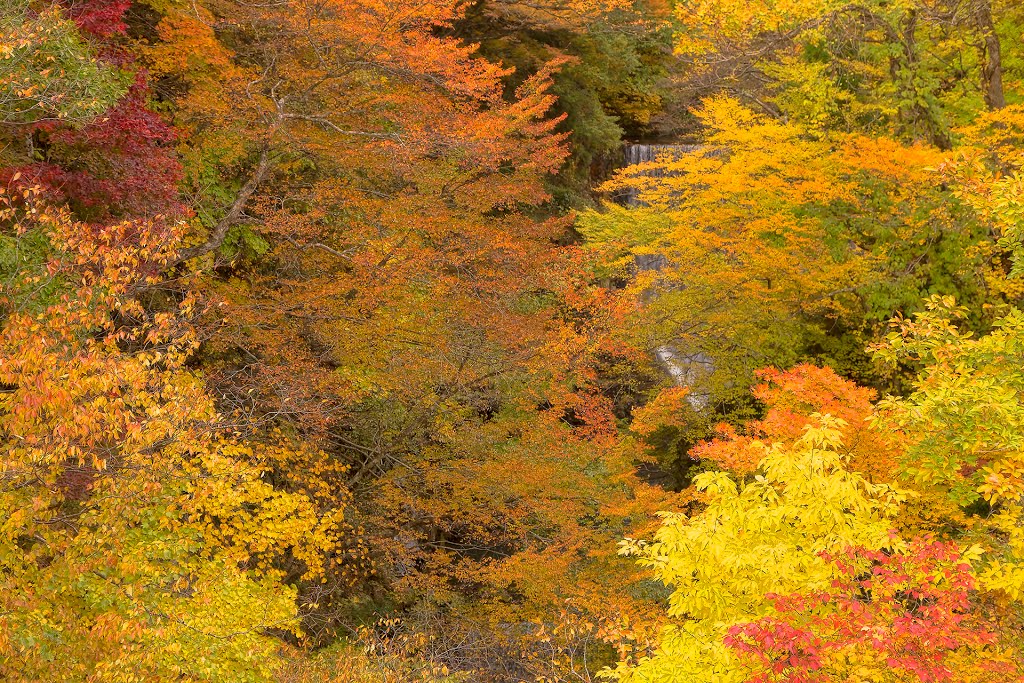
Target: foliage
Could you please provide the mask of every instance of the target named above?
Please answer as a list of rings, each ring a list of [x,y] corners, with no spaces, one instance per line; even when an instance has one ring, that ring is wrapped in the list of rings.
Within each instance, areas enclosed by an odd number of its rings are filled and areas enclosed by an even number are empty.
[[[813,414],[828,414],[844,422],[838,426],[845,445],[849,468],[866,476],[872,481],[893,482],[896,473],[894,445],[881,430],[872,429],[866,421],[872,415],[875,393],[840,377],[832,369],[800,364],[787,371],[763,370],[757,373],[762,382],[753,388],[752,393],[766,408],[764,418],[749,421],[743,425],[743,435],[726,422],[718,426],[719,437],[696,446],[691,452],[692,457],[713,461],[721,468],[740,475],[746,475],[756,470],[759,460],[756,449],[750,448],[754,440],[776,443],[793,443],[802,436],[804,425]]]
[[[857,136],[811,137],[803,127],[759,115],[729,98],[707,100],[697,114],[707,131],[705,144],[693,151],[628,168],[605,186],[609,190],[636,188],[640,205],[582,214],[578,228],[603,261],[603,273],[628,281],[626,293],[642,303],[623,336],[651,352],[666,346],[687,363],[695,393],[710,394],[712,406],[724,411],[743,397],[756,369],[768,365],[787,367],[803,357],[834,365],[863,380],[883,383],[862,352],[844,348],[862,346],[895,311],[914,309],[924,293],[937,289],[955,292],[981,309],[985,255],[972,247],[990,242],[978,220],[933,181],[942,156],[921,146],[906,148],[890,141]],[[652,268],[639,268],[642,259],[657,264]]]
[[[588,362],[607,317],[587,282],[579,250],[563,245],[568,222],[552,210],[547,184],[569,153],[554,105],[557,74],[571,66],[557,56],[518,76],[455,38],[469,8],[459,3],[294,2],[277,7],[212,2],[197,15],[165,3],[151,32],[140,31],[140,59],[179,129],[186,191],[197,214],[176,269],[203,272],[196,284],[219,302],[198,321],[206,340],[197,357],[219,406],[251,439],[274,427],[329,455],[323,460],[294,459],[276,464],[270,477],[302,490],[315,489],[322,507],[347,509],[351,536],[323,583],[295,578],[303,608],[304,645],[331,643],[380,611],[422,631],[446,634],[426,644],[423,659],[488,680],[552,669],[551,661],[596,640],[587,629],[554,645],[536,634],[570,598],[578,601],[581,622],[593,623],[610,604],[633,619],[644,600],[623,595],[616,577],[639,577],[635,569],[614,554],[614,541],[635,517],[646,519],[652,497],[630,500],[637,481],[630,461],[614,452],[614,423]],[[336,501],[318,476],[327,462],[346,468]]]
[[[3,675],[12,680],[40,680],[59,666],[66,680],[263,680],[273,665],[274,641],[263,634],[267,628],[297,629],[294,591],[279,584],[272,560],[288,552],[305,561],[310,576],[322,573],[319,557],[333,544],[335,517],[321,516],[306,497],[275,490],[261,479],[275,445],[242,444],[219,423],[210,396],[185,364],[198,342],[189,322],[197,303],[190,295],[155,312],[142,308],[138,296],[158,281],[159,268],[173,258],[174,228],[138,222],[119,223],[96,231],[72,220],[64,211],[43,208],[27,191],[24,198],[4,196],[4,231],[18,239],[30,228],[45,232],[52,249],[45,272],[25,274],[40,292],[53,277],[63,283],[44,305],[12,307],[8,298],[1,343],[3,359],[0,431],[3,435],[0,556],[3,566],[3,616],[0,621]]]
[[[913,435],[907,444],[906,463],[909,472],[924,483],[940,483],[948,487],[952,496],[961,503],[970,504],[984,492],[993,499],[1012,491],[1016,478],[1012,476],[1014,455],[1019,450],[1015,444],[1019,428],[1016,415],[1018,409],[1015,365],[1024,321],[1019,312],[1013,311],[998,321],[992,332],[977,339],[955,327],[952,320],[963,312],[948,298],[934,298],[929,303],[929,310],[916,316],[912,321],[902,321],[878,352],[885,361],[904,356],[924,367],[907,399],[891,398],[882,403],[883,418],[888,414],[894,421],[893,428]],[[1011,488],[1005,490],[996,485],[1003,467],[1009,479],[1003,485]],[[979,491],[986,479],[989,485],[984,491]],[[950,401],[954,386],[957,401]]]
[[[455,34],[480,43],[480,53],[493,61],[516,68],[505,80],[516,84],[555,57],[569,57],[566,66],[553,76],[552,92],[559,98],[553,107],[566,115],[559,129],[569,133],[571,155],[557,177],[551,179],[552,190],[561,204],[590,204],[589,187],[592,178],[600,177],[617,164],[623,138],[649,137],[660,133],[658,118],[672,95],[667,87],[667,66],[671,50],[671,32],[668,7],[657,1],[607,1],[525,3],[488,0],[474,3],[464,17],[455,24]]]
[[[0,672],[3,680],[592,683],[603,675],[637,681],[1017,681],[1024,628],[1019,422],[1021,201],[1020,8],[1001,0],[743,2],[634,0],[291,0],[263,5],[229,0],[5,2],[0,7]],[[700,145],[667,145],[658,160],[619,171],[603,188],[624,202],[574,216],[569,207],[595,205],[592,183],[614,171],[622,138],[676,142],[681,129]]]
[[[67,19],[59,6],[52,5],[36,13],[25,0],[5,0],[0,6],[0,108],[3,114],[0,120],[4,125],[32,123],[49,120],[62,120],[80,122],[102,113],[125,92],[127,83],[117,69],[99,60],[91,46],[79,35],[73,23]]]
[[[768,596],[775,613],[753,622],[732,627],[724,643],[754,659],[750,681],[863,680],[923,681],[986,680],[996,675],[1002,680],[1017,680],[1018,666],[997,646],[997,634],[972,605],[970,595],[976,584],[969,564],[955,545],[924,539],[913,542],[904,553],[895,554],[852,548],[837,560],[842,574],[829,590],[808,595]]]
[[[175,132],[155,113],[147,109],[145,102],[145,85],[140,81],[114,106],[107,110],[103,117],[88,122],[76,128],[57,128],[38,132],[39,137],[45,141],[43,160],[18,167],[23,184],[31,183],[45,187],[54,200],[68,203],[78,217],[89,222],[109,222],[118,218],[173,217],[182,213],[177,186],[181,176],[181,166],[174,154]]]
[[[632,666],[620,665],[616,672],[619,680],[747,680],[736,653],[725,642],[730,628],[770,614],[765,595],[826,590],[841,573],[829,556],[853,545],[902,552],[904,543],[888,533],[901,493],[885,485],[872,483],[845,469],[841,453],[840,420],[820,415],[820,426],[809,426],[805,435],[791,446],[754,444],[763,454],[755,481],[739,485],[725,473],[699,474],[694,485],[706,494],[706,509],[689,518],[679,513],[662,513],[663,524],[651,543],[626,540],[622,551],[640,557],[641,563],[653,569],[658,579],[673,589],[667,612],[677,621],[665,629],[657,650]]]
[[[631,543],[626,546],[675,590],[668,612],[683,623],[666,630],[655,654],[614,670],[620,680],[656,680],[703,675],[709,680],[765,681],[843,680],[878,677],[912,681],[1018,679],[1021,673],[1015,655],[1014,625],[1020,620],[1020,484],[1016,378],[1021,361],[1015,355],[1021,327],[1017,309],[1010,309],[988,334],[976,338],[953,324],[968,313],[950,297],[932,297],[912,320],[896,318],[893,332],[875,350],[876,358],[891,364],[906,363],[919,370],[907,397],[887,397],[872,411],[863,392],[811,367],[764,374],[782,387],[763,385],[754,392],[769,404],[765,419],[747,424],[748,434],[781,440],[773,449],[800,448],[807,436],[792,442],[803,411],[825,406],[871,422],[857,431],[869,437],[859,444],[868,459],[883,458],[891,477],[893,458],[928,498],[937,488],[962,505],[975,505],[980,497],[994,514],[975,523],[962,519],[954,533],[974,547],[919,536],[906,543],[893,531],[874,547],[844,537],[831,548],[819,548],[812,565],[803,555],[814,548],[808,541],[777,543],[777,534],[804,533],[799,513],[781,514],[793,490],[820,502],[831,498],[804,481],[815,465],[789,461],[795,469],[777,477],[769,457],[754,463],[748,453],[765,447],[727,428],[725,437],[695,449],[695,455],[715,460],[755,482],[738,487],[725,473],[698,476],[698,485],[711,491],[707,509],[692,519],[665,512],[667,521],[651,545]],[[954,165],[952,176],[964,185],[959,190],[986,222],[1013,226],[1012,189],[1006,191],[997,176],[989,180],[997,189],[987,192],[982,180]],[[840,508],[855,521],[834,517],[840,529],[876,522],[875,512],[847,504]],[[723,509],[723,501],[743,501],[748,490],[763,491],[752,503]],[[787,523],[765,526],[759,523],[766,511],[783,516]],[[829,580],[802,579],[807,567],[821,567]],[[929,512],[905,526],[913,534],[929,524]],[[741,562],[747,550],[771,559],[765,564]],[[730,579],[735,571],[747,592],[740,599]],[[734,547],[741,532],[756,531],[758,536]],[[1015,258],[1012,242],[1001,245]],[[888,516],[881,524],[896,526],[896,520]],[[825,381],[819,390],[806,381]],[[932,516],[944,509],[932,502]],[[718,609],[704,614],[706,603]],[[737,619],[734,609],[750,616]],[[947,522],[956,517],[946,509]]]
[[[996,110],[1006,104],[1003,84],[1007,47],[1012,44],[1015,29],[997,19],[1015,16],[1011,6],[989,0],[922,2],[916,0],[853,2],[842,0],[815,0],[781,3],[777,2],[694,1],[679,2],[675,14],[681,26],[676,49],[693,59],[701,80],[719,79],[715,86],[746,96],[769,111],[796,119],[814,128],[893,135],[908,140],[923,140],[946,150],[953,145],[952,127],[977,115],[985,106]]]

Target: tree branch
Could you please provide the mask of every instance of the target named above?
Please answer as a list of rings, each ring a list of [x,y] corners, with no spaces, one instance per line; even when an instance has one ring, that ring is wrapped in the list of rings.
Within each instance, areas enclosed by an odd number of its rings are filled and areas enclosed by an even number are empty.
[[[256,167],[249,179],[241,189],[226,213],[215,226],[204,243],[195,246],[181,251],[171,265],[176,265],[183,262],[206,254],[220,247],[226,237],[229,230],[241,217],[247,204],[266,176],[270,166],[270,140],[262,146]]]

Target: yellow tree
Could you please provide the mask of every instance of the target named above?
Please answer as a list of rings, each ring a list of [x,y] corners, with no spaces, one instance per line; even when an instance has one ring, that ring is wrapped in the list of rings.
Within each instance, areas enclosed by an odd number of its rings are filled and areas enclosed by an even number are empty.
[[[682,27],[676,49],[695,61],[715,88],[727,88],[777,115],[793,117],[818,128],[886,132],[948,148],[954,143],[951,126],[983,109],[1005,107],[1003,53],[1013,47],[1011,22],[1020,21],[1013,3],[968,0],[853,2],[842,0],[802,0],[795,2],[738,2],[734,0],[695,0],[680,3],[675,10]],[[953,78],[959,87],[949,87]],[[976,75],[966,82],[969,72]]]
[[[1024,593],[1024,538],[1020,532],[1024,491],[1024,446],[1021,442],[1022,419],[1020,359],[1024,337],[1024,318],[1016,308],[1000,319],[990,333],[977,338],[956,328],[954,318],[963,312],[948,297],[931,299],[928,311],[900,324],[876,353],[884,360],[908,359],[923,366],[909,397],[886,399],[880,406],[879,422],[905,435],[905,470],[921,486],[938,488],[960,505],[976,505],[982,501],[992,507],[992,515],[975,527],[981,541],[989,551],[980,584],[1018,602]]]
[[[1021,675],[1013,650],[1014,631],[975,599],[977,589],[995,585],[981,558],[982,550],[924,536],[905,541],[893,528],[906,494],[887,485],[875,485],[846,469],[848,457],[840,434],[846,423],[826,415],[814,415],[803,436],[793,443],[749,443],[746,448],[762,455],[755,475],[739,485],[727,473],[704,473],[694,480],[706,506],[693,515],[663,512],[663,525],[651,542],[625,540],[624,552],[635,556],[672,590],[667,609],[672,622],[663,630],[659,645],[645,656],[621,662],[610,675],[619,681],[665,683],[678,680],[747,683],[868,680],[900,682],[1014,680]],[[972,563],[984,569],[976,579]]]
[[[939,489],[959,504],[991,509],[981,520],[954,523],[957,543],[924,537],[905,542],[895,533],[898,492],[888,487],[876,488],[847,468],[839,429],[813,429],[794,443],[785,438],[759,460],[751,483],[740,487],[724,473],[700,475],[695,482],[707,494],[707,508],[691,518],[665,513],[666,522],[651,544],[628,541],[625,547],[674,589],[669,612],[680,622],[665,631],[659,648],[649,657],[621,665],[615,672],[621,680],[797,681],[858,679],[903,681],[1019,679],[1021,568],[1021,498],[1022,492],[1020,372],[1023,316],[1012,308],[988,334],[975,338],[952,322],[967,312],[948,297],[934,297],[914,320],[896,320],[896,329],[875,352],[881,361],[914,363],[920,370],[909,396],[882,401],[871,430],[890,434],[885,446],[902,458],[902,470],[928,495]],[[989,217],[1009,229],[1015,225],[1015,185],[996,182],[990,193],[968,186],[974,202],[993,197]],[[706,447],[708,453],[725,450],[734,462],[739,450],[764,451],[760,442],[736,440]],[[773,409],[758,428],[787,437]]]
[[[640,562],[653,570],[657,579],[672,589],[668,611],[674,622],[663,631],[660,643],[654,653],[633,663],[622,662],[614,672],[618,680],[661,682],[681,680],[719,682],[747,680],[751,672],[745,659],[725,642],[731,628],[773,613],[770,596],[827,589],[842,574],[830,556],[852,546],[899,551],[903,542],[890,534],[892,518],[903,495],[886,485],[875,485],[846,469],[839,430],[845,424],[828,416],[815,416],[820,424],[808,426],[805,434],[791,446],[752,444],[748,447],[762,454],[756,479],[742,486],[723,472],[700,474],[694,484],[704,495],[706,507],[697,514],[662,513],[663,524],[652,542],[626,540],[622,551],[638,557]]]
[[[639,304],[628,334],[643,349],[669,348],[682,365],[695,358],[682,382],[694,385],[695,394],[710,394],[713,402],[744,396],[756,369],[766,366],[787,367],[809,351],[850,372],[867,374],[862,346],[895,311],[915,306],[921,293],[937,286],[963,292],[966,299],[982,297],[980,266],[963,262],[963,249],[983,239],[972,219],[937,186],[932,168],[944,160],[934,149],[857,136],[816,136],[803,127],[757,114],[731,98],[708,99],[697,115],[706,131],[705,144],[696,150],[625,169],[606,189],[637,188],[640,206],[585,213],[578,222],[589,246],[603,255],[607,276],[627,281],[626,295]],[[849,334],[845,342],[827,328]],[[656,264],[654,268],[637,268],[644,261]]]

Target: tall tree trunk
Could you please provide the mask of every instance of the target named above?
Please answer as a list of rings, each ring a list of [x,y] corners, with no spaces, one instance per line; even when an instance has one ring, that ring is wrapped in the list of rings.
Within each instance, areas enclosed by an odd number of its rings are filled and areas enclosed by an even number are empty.
[[[934,104],[922,103],[922,96],[927,100],[934,100],[934,92],[918,92],[914,77],[916,70],[920,67],[916,39],[916,34],[919,18],[916,10],[911,9],[905,15],[898,30],[894,29],[889,34],[890,39],[899,41],[901,53],[898,57],[894,56],[890,61],[890,73],[905,100],[900,107],[900,118],[903,124],[914,137],[924,137],[933,145],[943,150],[949,150],[952,145],[949,133],[942,120],[941,113]]]
[[[986,104],[989,109],[998,109],[1005,106],[1005,100],[1002,79],[1001,48],[992,17],[990,0],[974,0],[974,16],[977,27],[981,34],[983,42],[979,47],[981,66],[981,84]]]

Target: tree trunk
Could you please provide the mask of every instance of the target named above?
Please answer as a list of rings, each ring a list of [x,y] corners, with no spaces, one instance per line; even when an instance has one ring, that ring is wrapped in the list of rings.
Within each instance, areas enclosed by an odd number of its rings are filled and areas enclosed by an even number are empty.
[[[981,84],[986,104],[992,110],[1001,108],[1005,106],[1005,99],[1002,80],[1001,47],[992,17],[990,0],[975,0],[974,7],[974,19],[983,41],[979,47],[981,67]]]
[[[903,124],[914,137],[924,137],[933,145],[942,150],[949,150],[953,144],[941,118],[941,114],[934,106],[920,102],[922,95],[932,96],[934,93],[921,93],[917,92],[913,76],[916,69],[920,68],[916,39],[916,33],[918,25],[918,13],[912,9],[904,17],[899,29],[891,32],[890,39],[898,40],[901,50],[901,56],[890,59],[890,73],[906,101],[901,104],[899,114]]]

